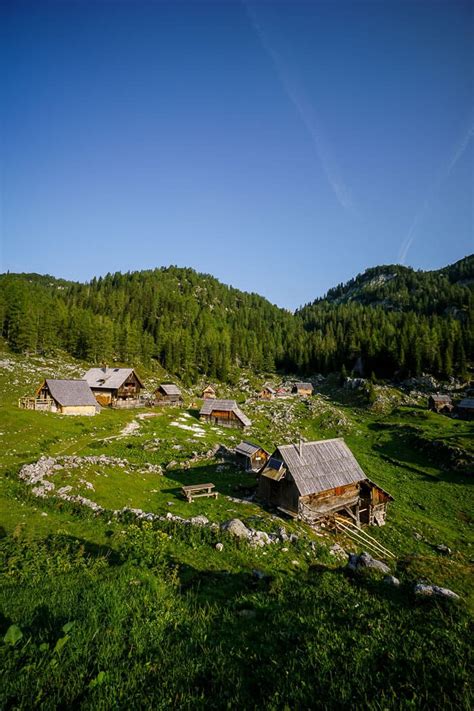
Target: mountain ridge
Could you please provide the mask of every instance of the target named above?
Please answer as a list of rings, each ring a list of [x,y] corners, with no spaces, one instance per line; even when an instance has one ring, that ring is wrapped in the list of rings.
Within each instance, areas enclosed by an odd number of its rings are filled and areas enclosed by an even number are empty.
[[[77,357],[96,362],[107,360],[138,362],[157,360],[170,372],[191,381],[201,374],[226,380],[234,377],[241,366],[268,371],[277,370],[304,374],[352,369],[356,361],[363,360],[367,371],[385,378],[398,374],[417,375],[424,369],[444,378],[457,373],[465,377],[474,356],[474,310],[473,288],[469,283],[474,274],[474,255],[439,270],[424,272],[397,265],[373,267],[293,313],[273,304],[264,297],[223,284],[211,275],[173,266],[125,273],[116,272],[81,283],[38,274],[0,274],[0,333],[14,351],[48,352],[59,346]]]

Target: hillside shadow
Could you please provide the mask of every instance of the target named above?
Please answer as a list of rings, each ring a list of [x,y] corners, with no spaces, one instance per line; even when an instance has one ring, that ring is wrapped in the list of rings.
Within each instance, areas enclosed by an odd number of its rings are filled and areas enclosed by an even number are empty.
[[[231,603],[241,596],[267,591],[272,581],[272,576],[264,574],[257,570],[249,571],[232,572],[225,570],[200,570],[188,564],[181,564],[178,568],[178,572],[181,592],[195,594],[198,604],[219,603],[227,604]]]
[[[430,445],[430,440],[426,440],[425,448],[415,447],[413,443],[409,443],[405,436],[387,428],[382,428],[375,423],[368,425],[370,429],[383,433],[383,439],[374,444],[374,449],[381,458],[396,466],[400,466],[406,469],[429,482],[446,482],[460,485],[473,484],[474,478],[470,476],[467,469],[455,468],[446,455],[434,445]],[[426,467],[435,469],[436,473],[432,474],[426,471]]]

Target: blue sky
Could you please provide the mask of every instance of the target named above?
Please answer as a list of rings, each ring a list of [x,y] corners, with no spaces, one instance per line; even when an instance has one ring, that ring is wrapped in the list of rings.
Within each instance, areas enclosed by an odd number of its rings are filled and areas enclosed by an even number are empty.
[[[100,274],[175,264],[207,272],[239,288],[260,293],[282,306],[295,308],[372,265],[401,262],[420,269],[438,268],[474,252],[474,41],[473,3],[445,1],[300,2],[208,2],[73,1],[24,3],[19,0],[3,0],[0,12],[2,203],[0,271],[34,271],[83,281]]]

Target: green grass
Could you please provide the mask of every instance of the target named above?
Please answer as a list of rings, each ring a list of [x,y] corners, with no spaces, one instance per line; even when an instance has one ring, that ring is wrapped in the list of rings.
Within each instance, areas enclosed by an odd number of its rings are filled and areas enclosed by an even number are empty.
[[[124,426],[137,418],[138,411],[104,411],[96,418],[76,418],[18,410],[17,397],[30,392],[42,374],[80,374],[82,365],[66,359],[27,359],[6,354],[15,364],[14,370],[0,370],[0,495],[2,582],[0,589],[0,641],[13,624],[23,633],[16,643],[0,642],[2,678],[0,708],[54,708],[73,705],[88,708],[357,708],[472,708],[469,683],[469,635],[474,606],[472,513],[474,509],[472,475],[450,457],[455,446],[467,457],[474,449],[474,425],[430,413],[395,390],[383,410],[367,408],[359,396],[327,385],[309,401],[247,402],[242,405],[254,423],[246,437],[271,450],[276,444],[295,440],[300,433],[307,439],[344,436],[367,475],[394,495],[385,527],[369,531],[398,556],[394,569],[402,584],[396,591],[372,575],[356,579],[346,574],[328,551],[334,537],[317,537],[301,523],[281,520],[255,503],[232,501],[253,487],[255,479],[230,463],[218,463],[207,455],[216,443],[234,447],[242,433],[198,423],[195,410],[163,409],[157,416],[141,420],[137,432],[118,438]],[[162,514],[169,511],[186,518],[202,513],[215,523],[237,516],[255,528],[272,532],[282,525],[300,536],[296,543],[255,548],[237,543],[218,531],[165,522],[140,527],[107,514],[99,516],[53,496],[38,500],[18,477],[20,467],[45,455],[105,455],[127,459],[127,467],[91,464],[55,472],[52,479],[57,487],[65,485],[111,510],[127,506]],[[415,600],[411,589],[419,578],[451,588],[463,598],[458,604]],[[213,481],[220,497],[187,503],[179,492],[183,484]],[[453,554],[445,557],[434,549],[441,542],[451,547]],[[145,471],[148,463],[163,467],[163,476]],[[348,550],[356,550],[348,540],[337,538]],[[260,579],[252,573],[256,568],[266,576]],[[223,552],[215,549],[216,542],[224,542]]]

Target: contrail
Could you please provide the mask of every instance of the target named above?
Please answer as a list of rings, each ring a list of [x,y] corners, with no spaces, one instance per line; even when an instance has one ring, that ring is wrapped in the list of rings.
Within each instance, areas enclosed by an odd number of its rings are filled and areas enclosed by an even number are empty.
[[[471,118],[471,122],[468,130],[456,147],[450,160],[445,169],[438,178],[416,214],[407,234],[400,247],[398,260],[400,264],[404,264],[408,253],[415,239],[417,229],[425,217],[429,210],[432,201],[442,184],[450,175],[458,162],[464,154],[470,143],[474,135],[474,122]]]
[[[336,162],[331,152],[329,144],[325,137],[316,113],[304,88],[296,76],[292,75],[288,67],[278,52],[272,45],[267,35],[258,21],[254,10],[246,0],[241,0],[249,18],[251,25],[263,48],[273,64],[280,81],[288,98],[298,113],[310,136],[316,153],[321,163],[328,181],[342,207],[349,210],[355,208],[351,193],[341,178]]]

